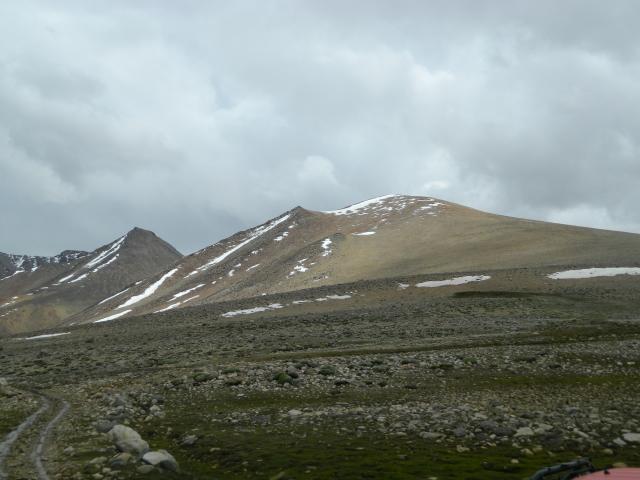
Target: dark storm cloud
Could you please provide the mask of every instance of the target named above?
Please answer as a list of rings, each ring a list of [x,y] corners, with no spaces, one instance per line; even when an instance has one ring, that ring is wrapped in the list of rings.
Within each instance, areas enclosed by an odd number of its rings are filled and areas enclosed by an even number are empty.
[[[5,2],[0,8],[0,201],[2,205],[1,252],[53,253],[64,248],[93,248],[136,225],[152,229],[186,253],[299,204],[311,209],[329,209],[390,192],[430,195],[501,213],[600,227],[640,231],[640,81],[640,7],[636,1],[491,2],[459,1],[342,2],[334,1],[222,2]]]

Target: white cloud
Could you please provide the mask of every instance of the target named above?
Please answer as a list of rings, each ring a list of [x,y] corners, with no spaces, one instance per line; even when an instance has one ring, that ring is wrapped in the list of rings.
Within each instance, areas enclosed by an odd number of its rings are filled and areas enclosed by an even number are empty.
[[[620,0],[613,9],[599,1],[514,3],[494,2],[416,2],[399,9],[394,2],[327,1],[208,4],[110,1],[106,4],[26,1],[0,4],[0,202],[14,207],[4,214],[0,251],[51,253],[67,248],[93,248],[135,225],[151,228],[184,251],[194,250],[297,205],[325,211],[393,191],[430,195],[502,213],[639,231],[640,124],[636,106],[640,101],[640,62],[637,2]]]

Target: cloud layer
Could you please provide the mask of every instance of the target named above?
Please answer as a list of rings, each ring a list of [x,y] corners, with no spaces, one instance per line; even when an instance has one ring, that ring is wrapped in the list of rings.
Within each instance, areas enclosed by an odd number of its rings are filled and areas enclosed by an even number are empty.
[[[497,213],[640,232],[640,32],[640,7],[636,1],[422,1],[376,2],[363,1],[123,2],[4,2],[0,7],[0,201],[2,205],[1,252],[52,254],[66,248],[92,249],[137,225],[151,229],[187,253],[297,205],[327,210],[386,193],[427,194]]]

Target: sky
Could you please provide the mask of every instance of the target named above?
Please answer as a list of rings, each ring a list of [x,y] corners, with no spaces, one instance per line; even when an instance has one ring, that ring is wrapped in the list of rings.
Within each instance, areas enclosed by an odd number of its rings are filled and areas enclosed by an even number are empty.
[[[111,0],[107,2],[24,0],[0,3],[0,252],[50,255],[65,249],[93,250],[136,226],[151,229],[186,254],[299,205],[312,210],[330,210],[388,193],[432,196],[500,214],[640,233],[640,4],[637,0],[501,0],[430,0],[150,1]]]

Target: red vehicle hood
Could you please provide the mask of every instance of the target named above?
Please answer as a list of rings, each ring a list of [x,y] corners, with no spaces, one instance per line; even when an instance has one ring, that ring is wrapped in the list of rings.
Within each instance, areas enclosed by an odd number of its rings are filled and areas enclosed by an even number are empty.
[[[606,474],[604,470],[599,472],[589,474],[579,477],[580,480],[584,479],[585,480],[640,480],[640,468],[616,468],[609,470]]]

